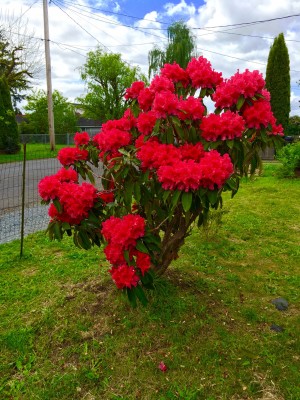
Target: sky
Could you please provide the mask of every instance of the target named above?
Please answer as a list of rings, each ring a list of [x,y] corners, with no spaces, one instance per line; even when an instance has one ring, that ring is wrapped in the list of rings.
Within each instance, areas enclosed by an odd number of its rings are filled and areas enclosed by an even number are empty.
[[[52,80],[52,88],[58,90],[72,102],[86,93],[85,83],[81,81],[79,68],[84,65],[88,51],[93,51],[99,46],[108,52],[120,53],[124,61],[133,66],[139,66],[144,74],[148,73],[148,52],[156,45],[163,49],[167,42],[167,28],[172,22],[183,20],[194,34],[197,44],[197,53],[207,58],[216,71],[222,72],[224,78],[228,78],[238,71],[259,70],[265,76],[266,66],[270,47],[275,37],[283,31],[290,58],[291,92],[291,115],[300,115],[300,85],[296,82],[300,82],[300,0],[275,1],[271,0],[207,0],[203,1],[175,0],[168,1],[148,0],[52,0],[48,3]],[[0,26],[11,20],[26,21],[27,26],[26,33],[40,46],[42,57],[44,53],[43,0],[2,0],[0,8]],[[46,76],[44,67],[34,82],[34,88],[46,89]]]

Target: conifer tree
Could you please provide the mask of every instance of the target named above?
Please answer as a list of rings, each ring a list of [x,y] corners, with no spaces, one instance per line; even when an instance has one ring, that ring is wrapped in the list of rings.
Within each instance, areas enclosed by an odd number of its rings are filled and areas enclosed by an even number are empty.
[[[271,95],[271,106],[278,123],[282,124],[283,128],[287,128],[289,122],[290,104],[290,64],[288,50],[285,42],[283,33],[280,33],[274,40],[273,44],[270,49],[267,66],[266,75],[266,86]]]

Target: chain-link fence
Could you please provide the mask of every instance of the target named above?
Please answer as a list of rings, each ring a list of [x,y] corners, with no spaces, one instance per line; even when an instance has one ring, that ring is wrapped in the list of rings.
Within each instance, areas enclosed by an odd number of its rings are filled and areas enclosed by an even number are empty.
[[[8,242],[12,240],[21,238],[22,222],[23,220],[23,231],[24,235],[46,228],[49,220],[47,213],[48,207],[40,205],[40,200],[37,187],[40,179],[47,175],[54,174],[59,168],[59,163],[55,156],[48,158],[42,158],[41,149],[36,155],[31,153],[32,158],[35,156],[41,159],[29,160],[24,159],[25,153],[23,152],[18,155],[6,156],[6,162],[0,163],[0,243]],[[24,208],[22,213],[22,203]]]
[[[38,193],[38,183],[45,176],[54,174],[62,167],[56,157],[57,152],[50,152],[50,145],[44,145],[40,142],[31,143],[29,144],[23,143],[19,154],[0,154],[0,244],[8,242],[17,239],[21,239],[21,249],[22,247],[23,237],[30,233],[46,229],[49,221],[48,212],[48,206],[41,205],[41,199]],[[101,185],[102,165],[94,169],[96,186],[101,189]],[[58,149],[65,146],[57,146]],[[45,136],[43,135],[33,135],[36,136]]]

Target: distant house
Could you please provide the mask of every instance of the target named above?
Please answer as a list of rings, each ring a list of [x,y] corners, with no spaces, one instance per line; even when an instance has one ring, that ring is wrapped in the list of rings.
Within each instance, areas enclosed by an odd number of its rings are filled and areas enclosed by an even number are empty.
[[[89,133],[90,134],[95,134],[99,132],[101,128],[101,121],[97,120],[89,119],[79,116],[77,123],[81,131],[85,131]]]

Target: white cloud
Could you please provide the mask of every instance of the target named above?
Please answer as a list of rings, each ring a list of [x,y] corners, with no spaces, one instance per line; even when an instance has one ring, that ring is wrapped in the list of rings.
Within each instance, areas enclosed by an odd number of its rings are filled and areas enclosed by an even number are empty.
[[[148,53],[154,43],[162,47],[166,42],[166,25],[162,23],[184,19],[192,30],[197,40],[198,52],[208,58],[215,69],[222,72],[224,77],[229,77],[237,71],[258,69],[264,74],[270,47],[275,36],[283,31],[285,37],[290,59],[292,95],[292,114],[300,114],[299,102],[300,96],[300,88],[297,84],[300,79],[300,64],[299,60],[300,48],[299,36],[300,30],[299,17],[281,18],[289,15],[300,14],[300,0],[290,0],[278,2],[271,0],[254,0],[250,2],[215,0],[206,0],[201,6],[197,1],[179,0],[167,1],[161,4],[161,10],[154,10],[145,15],[142,20],[130,19],[115,15],[106,15],[102,12],[89,9],[91,3],[87,0],[80,0],[80,4],[86,6],[79,9],[78,4],[69,0],[61,10],[51,2],[49,8],[49,23],[50,29],[53,88],[59,90],[72,100],[84,93],[84,85],[81,81],[78,68],[84,64],[87,51],[94,50],[99,43],[111,51],[121,53],[124,60],[134,65],[139,65],[143,72],[147,74],[148,64]],[[1,6],[0,17],[8,13],[12,14],[19,10],[19,15],[28,10],[23,17],[28,17],[28,27],[35,30],[35,37],[43,39],[43,14],[41,1],[29,8],[28,0],[3,0]],[[104,9],[117,7],[118,12],[126,14],[125,1],[110,1],[99,0],[92,5]],[[223,26],[248,22],[277,19],[272,21],[241,26]],[[45,88],[45,79],[42,75],[37,86]],[[137,0],[135,16],[142,14]]]
[[[172,17],[173,16],[178,15],[182,17],[187,15],[191,16],[191,15],[195,14],[196,9],[194,5],[192,4],[188,5],[185,1],[186,0],[181,0],[179,4],[169,3],[165,4],[164,9],[165,7],[166,13],[167,15]]]

